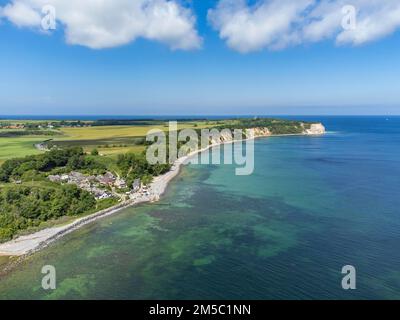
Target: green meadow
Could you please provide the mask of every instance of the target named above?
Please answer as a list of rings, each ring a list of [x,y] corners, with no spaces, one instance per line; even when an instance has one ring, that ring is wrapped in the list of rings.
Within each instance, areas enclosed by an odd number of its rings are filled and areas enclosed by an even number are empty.
[[[166,131],[168,130],[168,122],[163,125],[144,125],[132,126],[128,125],[122,126],[103,126],[83,127],[79,127],[69,128],[71,127],[62,128],[61,130],[64,134],[63,140],[98,140],[107,139],[130,138],[144,137],[150,130],[155,129]],[[206,128],[212,126],[212,122],[196,121],[198,122],[185,122],[178,124],[178,129],[189,128]]]
[[[45,140],[49,138],[48,136],[25,136],[23,137],[14,137],[0,138],[0,163],[1,163],[8,159],[17,157],[21,157],[29,155],[41,153],[41,151],[37,150],[34,146],[34,144]]]
[[[61,147],[76,146],[83,147],[85,151],[89,152],[93,149],[97,149],[101,155],[108,156],[114,156],[118,154],[130,152],[139,153],[144,151],[146,147],[142,144],[143,139],[150,130],[155,129],[166,131],[168,130],[168,123],[162,124],[151,124],[151,121],[149,125],[132,125],[110,126],[67,127],[63,127],[58,130],[61,135],[51,136],[30,136],[0,137],[0,164],[8,159],[41,153],[42,151],[37,150],[34,146],[34,144],[45,140],[52,139],[51,144]],[[216,122],[200,121],[195,121],[191,122],[182,122],[178,124],[178,129],[189,128],[194,128],[199,129],[213,126]],[[18,123],[29,123],[33,121],[18,121]]]

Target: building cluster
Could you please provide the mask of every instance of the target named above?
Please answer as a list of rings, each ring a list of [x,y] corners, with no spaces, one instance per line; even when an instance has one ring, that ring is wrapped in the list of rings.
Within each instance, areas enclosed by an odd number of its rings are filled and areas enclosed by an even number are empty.
[[[73,171],[67,174],[57,175],[51,175],[48,177],[51,182],[74,184],[80,188],[89,192],[94,195],[96,199],[100,200],[110,198],[114,195],[120,198],[121,194],[117,191],[128,187],[125,180],[116,176],[110,172],[105,173],[104,175],[88,176],[81,173]],[[141,190],[141,184],[140,179],[136,179],[133,184],[130,192],[126,193],[129,195],[137,192]]]
[[[0,128],[3,129],[24,129],[25,127],[25,125],[23,124],[14,124],[4,123],[0,123]]]
[[[54,129],[55,127],[55,126],[49,123],[44,125],[42,124],[43,125],[38,125],[37,128],[40,129],[48,128],[49,129]]]
[[[52,123],[34,123],[34,122],[26,124],[22,123],[16,123],[0,122],[0,128],[3,129],[49,129],[54,129],[55,127],[56,126]]]

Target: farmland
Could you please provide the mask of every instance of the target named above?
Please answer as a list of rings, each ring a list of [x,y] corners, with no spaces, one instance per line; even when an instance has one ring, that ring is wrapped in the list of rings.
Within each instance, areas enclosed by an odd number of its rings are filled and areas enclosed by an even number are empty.
[[[165,131],[169,129],[168,122],[151,120],[141,121],[130,120],[126,121],[116,120],[88,121],[28,121],[10,121],[2,120],[0,124],[4,129],[0,129],[0,164],[7,159],[37,154],[41,152],[35,148],[34,144],[45,140],[47,148],[57,147],[61,148],[72,147],[81,147],[87,153],[95,149],[103,156],[115,157],[116,155],[130,152],[141,153],[145,150],[145,137],[150,130],[157,129]],[[211,120],[187,120],[178,122],[178,130],[186,128],[199,129],[215,127],[241,128],[256,126],[270,127],[272,134],[287,133],[300,133],[303,129],[299,122],[290,122],[274,119],[238,119],[221,121]]]
[[[33,135],[4,137],[0,137],[0,164],[6,160],[11,158],[20,157],[42,153],[34,147],[34,144],[52,138],[51,144],[60,147],[79,146],[88,152],[95,148],[98,149],[99,153],[106,156],[111,156],[123,153],[132,152],[139,153],[144,151],[143,140],[149,130],[153,129],[168,130],[168,123],[163,123],[151,124],[151,120],[148,125],[132,125],[110,126],[92,126],[70,127],[62,127],[57,130],[58,134],[54,136],[42,135]],[[183,122],[179,123],[178,128],[195,128],[199,129],[212,126],[214,122],[198,121],[194,122]],[[25,123],[32,124],[31,120]],[[5,132],[8,130],[0,130],[0,132]],[[18,122],[25,124],[22,120]]]
[[[167,123],[163,125],[129,126],[96,126],[90,127],[68,128],[62,128],[61,130],[65,135],[65,139],[78,140],[88,140],[105,139],[124,138],[141,137],[146,136],[147,132],[152,129],[168,130],[168,125]],[[201,128],[207,127],[206,123],[198,122],[185,122],[178,125],[178,129],[187,128],[195,128],[193,127]]]

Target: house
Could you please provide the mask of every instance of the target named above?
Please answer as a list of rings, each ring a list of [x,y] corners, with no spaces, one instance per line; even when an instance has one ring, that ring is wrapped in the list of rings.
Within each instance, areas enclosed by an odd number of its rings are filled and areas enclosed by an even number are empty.
[[[97,176],[97,178],[96,178],[98,182],[104,185],[108,185],[110,186],[114,184],[116,180],[116,178],[112,173],[108,172],[106,174]]]
[[[132,185],[132,191],[134,192],[138,192],[140,190],[141,186],[141,180],[139,179],[135,179]]]
[[[95,197],[98,200],[106,199],[112,197],[112,194],[106,191],[93,187],[90,191]]]
[[[82,181],[81,181],[78,183],[77,184],[80,188],[86,190],[90,192],[91,188],[91,184],[86,180]]]
[[[96,176],[95,176],[91,175],[93,176],[88,176],[87,179],[89,182],[93,182],[96,181]]]
[[[68,177],[68,183],[71,184],[75,184],[81,187],[82,188],[86,187],[86,186],[88,183],[86,176],[79,172],[71,172]]]
[[[49,175],[48,178],[51,182],[61,182],[62,178],[61,176],[57,175]]]
[[[118,180],[117,178],[114,184],[114,186],[120,189],[128,187],[127,186],[126,181],[123,179],[118,178]]]
[[[95,197],[99,200],[107,199],[111,197],[111,194],[104,192],[106,193],[101,194],[99,197]]]
[[[81,181],[86,180],[86,176],[83,174],[79,172],[71,172],[69,175],[69,180],[74,181]]]
[[[111,180],[115,181],[116,179],[116,177],[110,172],[106,172],[108,173],[104,174],[104,177]]]

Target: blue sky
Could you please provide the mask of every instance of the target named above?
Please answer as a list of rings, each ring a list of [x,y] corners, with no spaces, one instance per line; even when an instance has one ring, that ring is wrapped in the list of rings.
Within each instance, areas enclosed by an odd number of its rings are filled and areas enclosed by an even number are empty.
[[[339,44],[331,38],[285,45],[281,48],[272,48],[275,44],[264,39],[254,44],[257,48],[248,51],[249,45],[234,35],[225,39],[220,33],[229,22],[223,20],[218,27],[206,16],[210,8],[216,8],[217,1],[203,0],[181,3],[197,20],[193,27],[197,35],[196,45],[201,42],[198,48],[170,48],[178,43],[176,39],[171,42],[170,37],[153,40],[140,35],[128,43],[105,48],[91,48],[87,45],[67,43],[66,36],[67,21],[57,21],[57,29],[47,34],[31,26],[17,25],[5,16],[0,21],[0,115],[27,114],[33,115],[46,114],[62,115],[77,114],[161,115],[219,114],[400,114],[400,33],[396,30],[376,39],[360,44],[349,43]],[[0,6],[4,7],[11,2],[0,0]],[[178,46],[183,46],[180,37]]]

